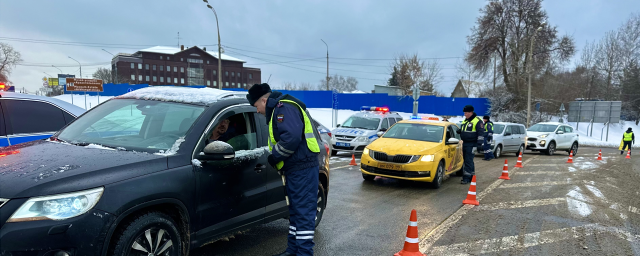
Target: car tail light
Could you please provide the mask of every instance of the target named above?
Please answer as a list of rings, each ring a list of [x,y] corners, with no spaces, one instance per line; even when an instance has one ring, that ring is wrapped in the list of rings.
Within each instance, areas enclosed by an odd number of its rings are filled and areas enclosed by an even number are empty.
[[[328,132],[329,137],[332,137],[332,133],[330,132]]]
[[[330,150],[329,146],[325,143],[324,145],[328,155],[329,153],[330,155]]]

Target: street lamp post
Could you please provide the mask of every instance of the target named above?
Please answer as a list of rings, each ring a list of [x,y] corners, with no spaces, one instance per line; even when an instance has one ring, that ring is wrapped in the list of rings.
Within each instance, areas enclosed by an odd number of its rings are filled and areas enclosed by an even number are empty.
[[[326,45],[327,49],[327,66],[326,83],[326,87],[329,92],[329,58],[328,45],[326,43],[323,39],[320,40]]]
[[[67,57],[69,58],[77,62],[78,62],[78,63],[80,67],[80,77],[82,78],[81,63],[73,58],[69,56]]]
[[[530,45],[529,58],[528,62],[529,66],[528,73],[528,88],[527,109],[527,120],[526,127],[529,128],[530,126],[530,120],[531,98],[531,84],[533,63],[532,54],[534,42],[538,31],[542,29],[546,22],[543,22],[540,27],[539,27],[535,30],[533,35],[531,39]]]
[[[59,70],[60,72],[61,75],[63,73],[61,69],[60,69],[54,65],[51,66]]]
[[[117,61],[115,64],[115,72],[114,79],[116,84],[118,84],[118,78],[117,65]],[[101,49],[104,51],[110,54],[115,58],[115,55],[111,53],[104,49]]]
[[[208,0],[203,0],[203,2],[207,3],[207,7],[212,10],[216,19],[217,30],[218,38],[218,83],[219,89],[222,89],[222,70],[221,57],[222,59],[221,52],[221,46],[220,33],[218,19],[217,14],[215,10],[208,2]]]

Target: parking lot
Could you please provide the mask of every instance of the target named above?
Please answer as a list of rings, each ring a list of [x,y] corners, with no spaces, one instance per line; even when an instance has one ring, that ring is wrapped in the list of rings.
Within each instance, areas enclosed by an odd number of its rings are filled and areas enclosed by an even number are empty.
[[[639,158],[626,159],[613,149],[603,149],[603,161],[597,161],[598,148],[581,148],[572,165],[566,163],[568,155],[562,152],[552,157],[531,152],[523,156],[524,168],[513,168],[517,158],[512,155],[488,162],[476,157],[476,167],[479,207],[463,206],[461,202],[465,199],[469,186],[459,184],[459,177],[449,177],[440,189],[431,189],[425,184],[377,177],[372,183],[363,180],[357,166],[349,166],[350,156],[340,155],[331,159],[331,182],[327,208],[322,222],[316,232],[316,255],[392,255],[402,249],[411,208],[417,210],[421,251],[431,255],[475,255],[486,254],[531,255],[552,254],[628,255],[640,254],[638,243],[640,239],[640,189],[637,185],[640,180]],[[228,240],[216,242],[194,250],[193,255],[272,255],[285,249],[288,224],[287,220],[280,220],[242,233]],[[511,180],[499,180],[505,158],[509,161]]]

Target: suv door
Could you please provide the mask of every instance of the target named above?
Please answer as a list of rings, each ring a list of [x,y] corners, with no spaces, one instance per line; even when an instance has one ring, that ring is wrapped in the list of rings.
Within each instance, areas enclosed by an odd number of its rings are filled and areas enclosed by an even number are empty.
[[[397,121],[396,118],[389,118],[389,127],[393,126]]]
[[[568,145],[567,138],[567,134],[565,134],[566,132],[564,128],[566,126],[560,126],[556,129],[555,133],[557,148],[558,149],[564,149],[568,148],[567,143]],[[563,132],[563,134],[558,134],[559,130]]]
[[[5,117],[8,142],[12,145],[35,140],[44,139],[49,137],[66,125],[66,123],[62,110],[56,106],[45,102],[27,100],[9,99],[2,99],[2,108]]]
[[[503,152],[512,152],[516,150],[517,150],[514,146],[514,126],[512,125],[507,125],[505,129],[505,132],[503,138]]]
[[[226,142],[234,147],[235,153],[235,158],[230,160],[221,160],[202,162],[199,166],[195,166],[196,184],[196,212],[198,219],[198,238],[213,236],[247,224],[262,222],[265,213],[267,168],[268,164],[265,146],[262,138],[263,134],[258,131],[258,126],[255,117],[255,108],[247,106],[234,106],[216,115],[212,123],[205,133],[204,139],[198,145],[196,152],[201,152],[211,134],[225,119],[229,121],[229,127],[225,135],[229,133],[233,134]]]

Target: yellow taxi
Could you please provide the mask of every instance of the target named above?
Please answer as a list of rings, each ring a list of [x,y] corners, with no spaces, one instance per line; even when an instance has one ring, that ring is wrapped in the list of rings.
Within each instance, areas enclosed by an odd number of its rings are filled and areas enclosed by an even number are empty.
[[[413,116],[408,120],[404,120],[395,124],[385,132],[379,132],[379,137],[364,149],[361,159],[360,169],[365,180],[373,180],[376,176],[380,176],[413,181],[430,182],[434,188],[439,188],[442,184],[444,176],[461,170],[463,165],[461,142],[457,125],[451,122],[439,121],[435,118],[422,118]]]

